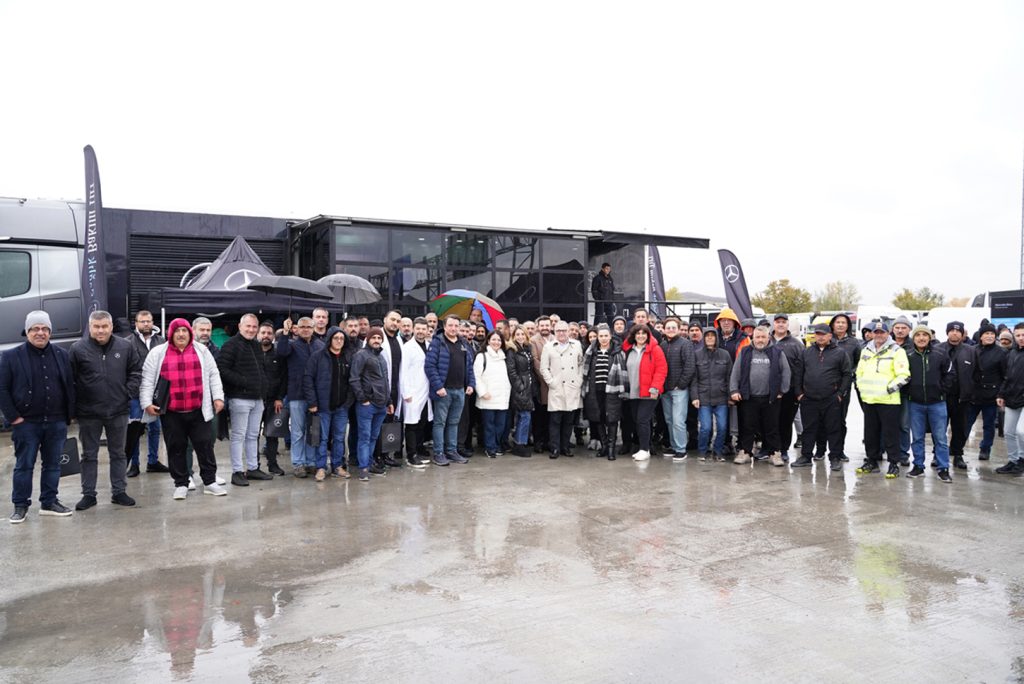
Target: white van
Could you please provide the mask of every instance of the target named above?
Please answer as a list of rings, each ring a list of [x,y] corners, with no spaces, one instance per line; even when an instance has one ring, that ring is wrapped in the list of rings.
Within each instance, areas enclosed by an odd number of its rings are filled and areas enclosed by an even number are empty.
[[[982,319],[991,319],[991,309],[987,307],[937,307],[930,310],[927,316],[922,322],[934,331],[936,339],[943,342],[946,338],[946,325],[952,321],[959,321],[963,323],[968,336],[972,335],[980,327]]]

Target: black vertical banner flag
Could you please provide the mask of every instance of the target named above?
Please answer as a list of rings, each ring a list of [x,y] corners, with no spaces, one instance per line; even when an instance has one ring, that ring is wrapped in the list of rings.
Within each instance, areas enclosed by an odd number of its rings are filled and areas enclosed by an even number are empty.
[[[655,245],[649,246],[648,261],[648,272],[650,296],[652,301],[649,305],[651,314],[661,319],[664,313],[665,291],[665,286],[659,248]]]
[[[730,250],[718,250],[726,297],[729,307],[733,309],[740,319],[753,317],[751,302],[742,269],[736,256]]]
[[[105,236],[102,221],[102,205],[100,181],[96,156],[92,147],[87,145],[84,149],[85,159],[86,203],[86,218],[84,248],[81,276],[81,287],[83,299],[83,307],[86,319],[90,313],[99,310],[107,310],[107,282],[105,268]],[[85,334],[88,335],[88,326],[84,325]]]

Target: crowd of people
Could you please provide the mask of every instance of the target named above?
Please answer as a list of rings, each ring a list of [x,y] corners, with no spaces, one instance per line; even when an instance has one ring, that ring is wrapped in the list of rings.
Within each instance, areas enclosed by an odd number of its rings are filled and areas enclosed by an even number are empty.
[[[609,310],[596,326],[543,315],[531,321],[501,320],[489,329],[478,309],[467,320],[431,313],[411,319],[395,309],[379,320],[350,315],[335,326],[324,308],[279,327],[250,313],[240,317],[236,333],[219,348],[211,341],[211,321],[174,319],[162,338],[148,310],[136,313],[134,331],[115,336],[109,312],[92,312],[87,335],[67,351],[50,343],[51,323],[45,311],[32,311],[25,320],[26,342],[0,356],[0,410],[11,423],[15,456],[11,524],[24,521],[31,503],[35,462],[41,458],[40,514],[65,517],[73,512],[59,501],[60,460],[71,421],[77,419],[82,451],[78,512],[97,506],[98,449],[105,437],[113,505],[134,506],[126,482],[140,474],[141,437],[148,432],[146,473],[170,473],[176,501],[201,487],[204,494],[225,496],[227,481],[218,475],[215,441],[228,440],[233,487],[284,476],[315,479],[386,476],[390,469],[460,466],[475,455],[564,458],[588,452],[611,462],[624,455],[642,463],[659,454],[682,463],[692,454],[702,461],[804,468],[827,458],[832,471],[844,469],[849,404],[858,400],[864,415],[862,476],[879,472],[885,459],[885,478],[925,475],[925,436],[931,432],[935,477],[951,483],[950,469],[966,469],[965,443],[979,415],[984,423],[977,459],[989,460],[1001,410],[1009,459],[996,474],[1024,475],[1024,322],[1006,333],[985,322],[972,339],[960,322],[949,323],[941,344],[930,329],[903,319],[865,324],[861,339],[844,313],[815,326],[809,347],[790,333],[788,315],[776,314],[771,321],[742,320],[725,307],[709,327],[671,317],[656,321],[641,307],[629,321]],[[166,448],[166,466],[158,460],[161,433]],[[291,462],[281,467],[285,447]],[[791,445],[800,451],[790,463]]]

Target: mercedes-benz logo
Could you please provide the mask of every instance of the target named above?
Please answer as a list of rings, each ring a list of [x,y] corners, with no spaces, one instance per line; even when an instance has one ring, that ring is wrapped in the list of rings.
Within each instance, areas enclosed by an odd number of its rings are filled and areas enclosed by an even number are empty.
[[[396,441],[397,437],[394,433],[390,433],[386,434],[386,439],[388,443],[393,443]]]
[[[62,453],[61,456],[60,461],[60,465],[68,465],[70,462],[70,455],[66,453]]]
[[[230,290],[238,290],[246,288],[253,280],[261,276],[261,274],[252,270],[246,269],[240,269],[233,272],[226,277],[224,281],[224,288]]]
[[[725,268],[723,272],[725,278],[727,282],[732,283],[736,282],[740,276],[739,270],[737,266],[733,264],[728,264]]]

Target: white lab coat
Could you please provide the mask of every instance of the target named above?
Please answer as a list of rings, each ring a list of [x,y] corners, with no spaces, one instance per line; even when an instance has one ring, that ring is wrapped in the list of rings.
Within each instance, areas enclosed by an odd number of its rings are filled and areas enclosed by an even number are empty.
[[[430,399],[430,388],[424,369],[425,354],[414,338],[403,344],[401,364],[399,378],[399,391],[402,410],[403,422],[407,424],[414,424],[418,423],[425,404],[427,406],[428,420],[433,420],[432,403]],[[406,397],[411,397],[411,401],[405,402]],[[428,338],[427,345],[431,344]]]

